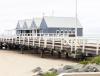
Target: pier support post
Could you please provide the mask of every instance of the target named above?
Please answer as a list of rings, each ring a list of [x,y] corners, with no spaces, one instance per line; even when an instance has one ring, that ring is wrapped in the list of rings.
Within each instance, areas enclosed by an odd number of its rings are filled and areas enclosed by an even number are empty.
[[[68,52],[66,52],[65,57],[68,58]]]
[[[58,51],[58,58],[61,58],[61,53],[62,52]]]
[[[36,54],[42,53],[41,52],[41,51],[39,47],[34,47],[33,49],[33,53]]]
[[[24,46],[22,45],[20,45],[21,54],[23,54]]]
[[[2,42],[0,42],[0,49],[2,49]]]
[[[54,50],[52,48],[51,52],[51,56],[55,55],[54,54]]]
[[[40,53],[40,55],[43,59],[44,55],[44,49],[42,49]]]
[[[9,45],[7,42],[6,49],[9,50],[9,48],[10,50]]]

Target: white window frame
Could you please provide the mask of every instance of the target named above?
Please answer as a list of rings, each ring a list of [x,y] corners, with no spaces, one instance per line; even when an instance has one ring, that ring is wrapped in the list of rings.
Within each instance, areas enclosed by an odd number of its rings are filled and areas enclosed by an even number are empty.
[[[70,30],[67,32],[70,34],[73,32]]]
[[[56,34],[59,34],[61,32],[58,30],[56,30]]]
[[[68,30],[65,30],[64,33],[67,34],[68,32]]]
[[[72,33],[75,34],[75,30],[72,30]]]
[[[59,32],[62,34],[65,32],[62,30]]]

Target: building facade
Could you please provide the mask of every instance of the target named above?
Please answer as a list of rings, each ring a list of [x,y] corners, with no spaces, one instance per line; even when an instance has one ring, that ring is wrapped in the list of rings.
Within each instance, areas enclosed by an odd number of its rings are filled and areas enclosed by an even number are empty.
[[[35,18],[28,20],[29,19],[23,20],[19,20],[17,24],[16,30],[16,34],[18,35],[32,33],[32,34],[45,33],[49,33],[60,34],[64,34],[72,37],[77,36],[83,36],[83,28],[80,23],[78,19],[76,21],[76,18],[72,17],[58,17],[50,16],[46,16],[42,18]]]

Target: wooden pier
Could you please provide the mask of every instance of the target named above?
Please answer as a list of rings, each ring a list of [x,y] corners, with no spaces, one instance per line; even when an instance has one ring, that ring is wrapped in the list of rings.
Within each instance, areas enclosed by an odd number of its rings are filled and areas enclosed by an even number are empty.
[[[61,34],[57,35],[59,34],[49,34],[45,33],[47,34],[22,34],[18,36],[14,35],[8,36],[4,35],[6,36],[0,36],[0,48],[2,49],[4,47],[7,49],[20,49],[23,54],[24,49],[25,50],[26,49],[30,50],[28,49],[38,49],[34,51],[38,53],[42,56],[40,57],[42,57],[47,53],[51,54],[53,57],[54,53],[57,53],[58,57],[60,58],[60,57],[65,55],[65,57],[80,58],[82,59],[83,58],[87,56],[93,56],[100,55],[100,39],[93,38],[77,37],[68,37],[68,35]]]

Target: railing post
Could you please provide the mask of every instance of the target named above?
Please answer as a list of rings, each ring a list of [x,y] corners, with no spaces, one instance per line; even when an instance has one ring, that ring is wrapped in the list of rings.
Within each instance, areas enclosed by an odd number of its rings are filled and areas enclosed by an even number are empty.
[[[77,37],[75,37],[75,57],[76,59],[77,49]]]
[[[25,44],[24,40],[25,42],[25,38],[23,37],[22,36],[23,40],[22,38],[23,42],[23,46]]]
[[[96,55],[99,55],[99,40],[97,40],[97,44],[96,47],[97,45],[96,51]]]
[[[63,39],[65,37],[65,33],[63,33]]]
[[[33,40],[33,47],[34,45],[34,36],[32,36]]]
[[[53,50],[54,49],[54,45],[55,39],[53,34],[52,45]]]
[[[29,35],[28,38],[28,46],[29,48],[30,39]]]
[[[47,37],[44,41],[44,48],[46,48],[47,44]]]
[[[40,46],[41,35],[40,33],[39,40],[39,48]]]
[[[19,37],[19,45],[20,43],[20,35]]]
[[[75,52],[77,49],[77,38],[75,36]]]
[[[82,47],[83,45],[82,49],[82,53],[86,52],[85,51],[85,39],[83,39],[83,40],[82,44],[83,42]]]
[[[73,50],[73,40],[71,38],[71,53]]]
[[[67,33],[67,37],[69,37],[69,33]]]
[[[47,37],[49,37],[49,33],[48,32]]]
[[[63,50],[63,39],[61,37],[61,50]]]

